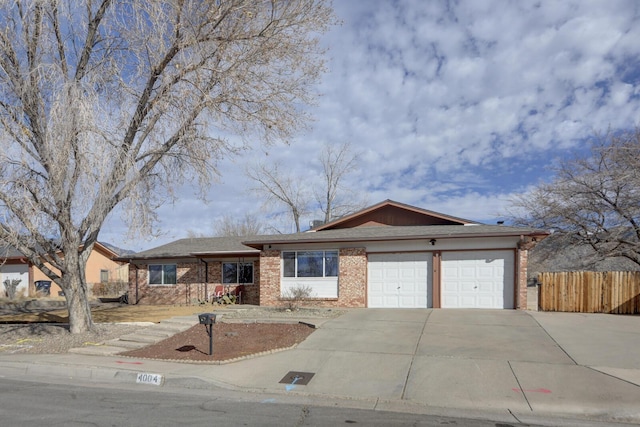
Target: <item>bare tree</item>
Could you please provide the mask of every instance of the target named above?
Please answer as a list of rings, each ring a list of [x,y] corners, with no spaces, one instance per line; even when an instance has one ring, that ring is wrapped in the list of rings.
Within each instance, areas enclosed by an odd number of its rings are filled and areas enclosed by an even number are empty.
[[[280,205],[278,206],[284,206],[285,210],[290,217],[295,227],[296,233],[301,231],[300,221],[302,216],[308,213],[310,204],[311,198],[308,188],[300,178],[293,175],[291,173],[283,172],[280,164],[277,162],[271,165],[261,164],[256,164],[247,168],[246,173],[248,177],[257,183],[256,187],[251,190],[264,198],[264,207]]]
[[[598,135],[592,140],[589,155],[577,155],[560,163],[554,170],[555,176],[551,182],[542,184],[529,193],[512,200],[510,216],[515,224],[552,230],[563,235],[567,242],[591,246],[598,259],[625,257],[640,266],[640,129],[634,131],[610,132],[602,136]]]
[[[15,247],[63,289],[67,301],[71,332],[78,333],[92,328],[85,278],[85,265],[107,215],[120,205],[132,230],[146,232],[153,226],[155,208],[167,200],[174,200],[173,187],[187,181],[196,181],[203,190],[216,174],[216,160],[241,147],[230,145],[225,135],[237,135],[244,141],[257,139],[266,143],[286,138],[306,125],[306,117],[298,105],[314,100],[313,87],[323,69],[323,56],[317,39],[335,20],[325,0],[272,1],[248,0],[153,0],[43,1],[13,0],[0,3],[0,204],[0,239]]]
[[[276,205],[282,206],[293,221],[297,232],[301,231],[300,221],[304,215],[321,212],[325,223],[333,219],[356,211],[366,206],[367,202],[366,198],[344,185],[344,177],[355,170],[359,156],[351,151],[351,146],[348,142],[338,145],[327,143],[318,158],[322,168],[322,180],[316,180],[309,177],[293,175],[291,171],[285,173],[282,166],[278,163],[268,165],[263,163],[251,166],[247,170],[247,176],[259,185],[251,190],[265,199],[264,208]],[[313,206],[314,197],[318,206]]]
[[[358,160],[358,155],[352,152],[350,143],[347,142],[339,145],[326,144],[320,157],[320,162],[323,169],[323,179],[324,188],[314,190],[315,196],[320,210],[324,215],[324,223],[329,222],[335,218],[349,214],[361,209],[367,205],[367,198],[355,193],[351,188],[344,186],[343,179],[356,168]]]
[[[246,214],[242,217],[235,217],[231,215],[226,215],[218,222],[214,226],[215,235],[220,236],[250,236],[263,234],[265,228],[263,223],[253,214]]]

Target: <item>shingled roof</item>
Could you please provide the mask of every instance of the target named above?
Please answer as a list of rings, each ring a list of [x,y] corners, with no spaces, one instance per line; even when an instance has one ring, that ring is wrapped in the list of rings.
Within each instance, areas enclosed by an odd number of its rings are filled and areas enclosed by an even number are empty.
[[[151,249],[126,256],[120,259],[132,261],[148,259],[169,258],[185,258],[212,255],[257,255],[260,251],[256,249],[243,245],[242,242],[247,237],[228,236],[230,237],[185,238]]]

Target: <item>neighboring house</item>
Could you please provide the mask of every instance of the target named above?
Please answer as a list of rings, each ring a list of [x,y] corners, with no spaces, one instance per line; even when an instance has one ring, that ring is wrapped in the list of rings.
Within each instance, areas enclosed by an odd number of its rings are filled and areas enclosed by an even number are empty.
[[[18,288],[18,294],[24,297],[37,296],[35,283],[41,281],[52,281],[42,271],[34,266],[19,252],[13,248],[7,246],[0,248],[0,284],[6,279],[18,278],[22,280]],[[114,260],[119,255],[101,243],[96,242],[87,262],[85,276],[90,288],[93,284],[119,281],[124,282],[128,281],[128,265],[124,262]],[[50,296],[57,296],[61,294],[60,286],[52,282],[50,289]]]
[[[25,297],[30,295],[30,285],[32,282],[30,273],[29,264],[22,254],[11,247],[5,246],[0,246],[0,297],[5,297],[5,289],[4,285],[5,280],[20,280],[20,281],[16,289],[16,297],[24,296]]]
[[[278,306],[280,297],[293,287],[304,286],[311,287],[314,305],[340,307],[526,308],[527,259],[529,250],[549,233],[534,229],[482,224],[388,200],[302,233],[248,237],[193,238],[180,240],[121,259],[130,263],[129,303],[164,304],[189,303],[208,300],[217,285],[232,293],[238,285],[245,284],[243,302],[268,306]]]

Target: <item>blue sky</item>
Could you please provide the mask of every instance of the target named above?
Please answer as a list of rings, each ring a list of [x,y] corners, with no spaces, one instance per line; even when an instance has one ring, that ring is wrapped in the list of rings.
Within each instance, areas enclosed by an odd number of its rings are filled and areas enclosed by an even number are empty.
[[[333,6],[342,23],[322,39],[328,51],[328,70],[317,90],[323,95],[311,110],[315,118],[309,131],[297,136],[290,144],[255,149],[220,163],[221,181],[210,188],[208,204],[198,200],[196,188],[184,187],[176,204],[162,206],[158,211],[158,236],[126,241],[125,230],[116,213],[104,227],[99,239],[128,249],[143,250],[186,236],[189,230],[206,234],[223,215],[269,214],[260,210],[261,200],[247,190],[253,185],[242,174],[246,163],[281,160],[304,182],[318,182],[321,170],[317,159],[324,143],[350,142],[360,155],[357,169],[348,177],[347,185],[367,196],[371,204],[388,199],[486,223],[495,223],[511,196],[523,193],[551,173],[545,168],[569,150],[580,149],[594,132],[633,127],[640,123],[640,2],[632,0],[572,1],[437,1],[337,0]]]

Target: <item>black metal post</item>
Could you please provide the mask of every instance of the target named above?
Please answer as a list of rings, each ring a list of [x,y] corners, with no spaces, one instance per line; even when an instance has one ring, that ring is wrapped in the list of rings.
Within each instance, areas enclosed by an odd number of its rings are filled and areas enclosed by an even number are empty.
[[[213,353],[213,324],[215,323],[216,315],[215,313],[203,313],[198,315],[199,323],[204,325],[207,333],[209,337],[209,355],[211,356]]]
[[[213,353],[213,332],[212,327],[213,329],[213,324],[210,324],[208,327],[209,341],[209,355],[211,356]]]

